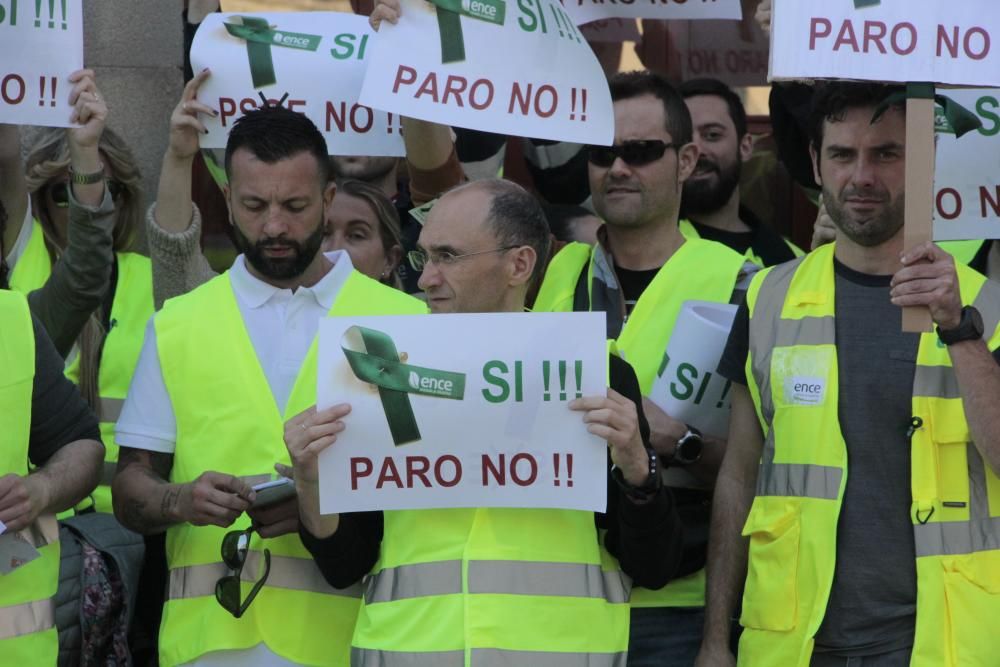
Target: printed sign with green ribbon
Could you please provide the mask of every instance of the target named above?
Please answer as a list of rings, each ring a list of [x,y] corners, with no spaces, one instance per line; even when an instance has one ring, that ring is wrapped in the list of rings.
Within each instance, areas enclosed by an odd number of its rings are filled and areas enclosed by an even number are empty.
[[[341,345],[344,354],[357,379],[377,386],[380,397],[394,443],[397,446],[419,440],[421,436],[409,398],[410,393],[455,400],[464,399],[465,374],[426,368],[404,363],[391,337],[384,332],[360,326],[352,326],[343,335]]]
[[[971,131],[982,127],[982,122],[977,115],[967,109],[952,98],[936,93],[934,83],[912,82],[907,84],[905,92],[900,92],[890,95],[877,106],[872,118],[872,123],[876,122],[889,107],[905,104],[906,99],[933,99],[938,107],[935,114],[935,129],[952,133],[958,138]]]
[[[246,16],[238,16],[232,18],[242,22],[225,22],[225,27],[229,34],[246,41],[250,69],[254,88],[259,88],[276,83],[276,77],[270,47],[276,46],[316,52],[322,39],[320,35],[315,35],[277,30],[263,18]]]
[[[466,57],[465,53],[464,38],[461,27],[460,16],[465,16],[503,26],[505,19],[505,0],[430,0],[437,8],[437,19],[439,28],[442,54],[442,63],[464,61]]]

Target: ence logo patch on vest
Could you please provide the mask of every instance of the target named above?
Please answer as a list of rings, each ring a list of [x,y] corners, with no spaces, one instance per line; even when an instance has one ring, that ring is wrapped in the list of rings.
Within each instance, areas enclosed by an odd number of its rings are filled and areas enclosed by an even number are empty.
[[[785,378],[784,385],[784,395],[786,404],[801,405],[821,405],[825,398],[825,379],[817,377],[793,376]]]

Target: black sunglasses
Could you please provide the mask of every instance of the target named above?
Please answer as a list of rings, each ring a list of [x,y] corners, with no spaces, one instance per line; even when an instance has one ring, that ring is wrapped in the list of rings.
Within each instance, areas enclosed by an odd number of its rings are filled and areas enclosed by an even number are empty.
[[[626,141],[619,145],[607,146],[587,145],[588,161],[598,167],[606,168],[611,167],[616,158],[621,158],[628,166],[643,166],[660,159],[668,148],[676,148],[676,144],[665,142],[661,140],[634,140]]]
[[[69,203],[68,184],[65,182],[57,182],[49,188],[50,196],[55,206],[62,208],[68,207]],[[113,201],[117,202],[126,191],[126,186],[119,181],[112,179],[107,179],[105,182]]]
[[[222,541],[221,552],[223,562],[233,573],[218,579],[215,588],[215,595],[219,604],[236,618],[240,618],[245,612],[264,585],[269,575],[271,560],[270,549],[263,549],[265,565],[264,575],[254,585],[247,597],[241,601],[241,575],[248,554],[250,539],[254,529],[252,525],[245,530],[226,533]]]

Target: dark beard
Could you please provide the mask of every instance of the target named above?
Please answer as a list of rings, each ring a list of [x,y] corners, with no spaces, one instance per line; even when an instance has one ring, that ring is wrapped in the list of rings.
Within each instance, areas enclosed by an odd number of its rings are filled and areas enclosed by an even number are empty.
[[[685,181],[682,192],[680,217],[687,218],[711,213],[719,209],[728,201],[735,189],[739,186],[742,164],[738,157],[729,169],[723,169],[715,164],[714,169],[719,178],[714,182],[708,181]]]
[[[284,237],[262,239],[254,244],[242,232],[237,224],[233,224],[234,241],[239,251],[244,254],[250,265],[265,277],[276,280],[287,280],[302,275],[320,250],[324,237],[324,225],[321,219],[314,232],[301,243]],[[276,245],[287,246],[293,249],[294,253],[289,258],[269,258],[263,252],[264,248]]]
[[[905,203],[903,197],[899,197],[897,201],[890,201],[880,214],[863,222],[855,221],[846,210],[846,207],[837,196],[826,188],[823,188],[823,200],[828,213],[838,230],[854,243],[863,247],[873,247],[883,244],[898,233],[904,222],[904,209]],[[842,191],[840,197],[847,196]]]

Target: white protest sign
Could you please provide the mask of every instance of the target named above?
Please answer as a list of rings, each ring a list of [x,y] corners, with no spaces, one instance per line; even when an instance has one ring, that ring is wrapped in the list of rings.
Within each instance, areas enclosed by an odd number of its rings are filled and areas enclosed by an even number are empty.
[[[737,306],[703,301],[688,301],[683,304],[660,368],[650,391],[649,398],[668,414],[681,421],[692,425],[708,435],[720,438],[727,438],[730,408],[730,382],[716,372],[735,316]]]
[[[762,86],[767,85],[769,42],[767,36],[754,21],[692,21],[666,21],[670,39],[670,46],[678,54],[682,80],[687,80],[706,77],[719,79],[731,87]]]
[[[320,455],[320,506],[323,513],[376,510],[458,507],[529,507],[605,511],[608,445],[587,432],[580,413],[569,410],[567,403],[577,397],[606,394],[607,357],[603,313],[516,313],[510,314],[427,315],[323,319],[320,326],[317,403],[320,409],[344,401],[353,407],[336,442]]]
[[[579,26],[580,31],[587,41],[592,43],[607,42],[613,43],[624,42],[638,42],[641,38],[636,19],[626,19],[614,18],[590,22]]]
[[[30,2],[23,0],[0,0],[0,123],[62,127],[69,127],[72,110],[68,100],[72,86],[67,79],[72,72],[83,67],[82,13],[80,0],[63,0],[59,2]]]
[[[209,134],[201,138],[202,148],[220,148],[225,146],[230,128],[239,117],[262,104],[261,93],[272,103],[278,103],[310,117],[326,138],[329,153],[335,155],[404,155],[400,116],[360,105],[358,99],[366,63],[371,56],[372,32],[365,17],[336,12],[289,12],[281,13],[208,14],[196,34],[191,51],[192,66],[195,72],[207,67],[213,72],[199,91],[199,99],[220,112],[217,118],[202,117]]]
[[[934,237],[935,241],[1000,238],[1000,89],[954,89],[946,91],[948,96],[978,116],[983,126],[957,139],[942,116],[938,114],[938,125],[935,176],[935,210]]]
[[[688,19],[742,19],[742,10],[740,0],[564,0],[564,6],[566,11],[578,26],[593,21],[610,18]]]
[[[824,2],[804,2],[800,0],[774,0],[770,65],[770,76],[772,80],[791,79],[836,78],[900,82],[916,81],[959,85],[1000,86],[1000,3],[995,0],[882,0],[875,4],[861,0],[832,0]]]
[[[613,110],[606,78],[592,50],[556,0],[463,0],[458,11],[443,10],[422,0],[401,0],[402,15],[397,25],[383,24],[370,45],[370,60],[360,98],[364,105],[438,123],[511,135],[562,141],[611,145],[614,132]]]

